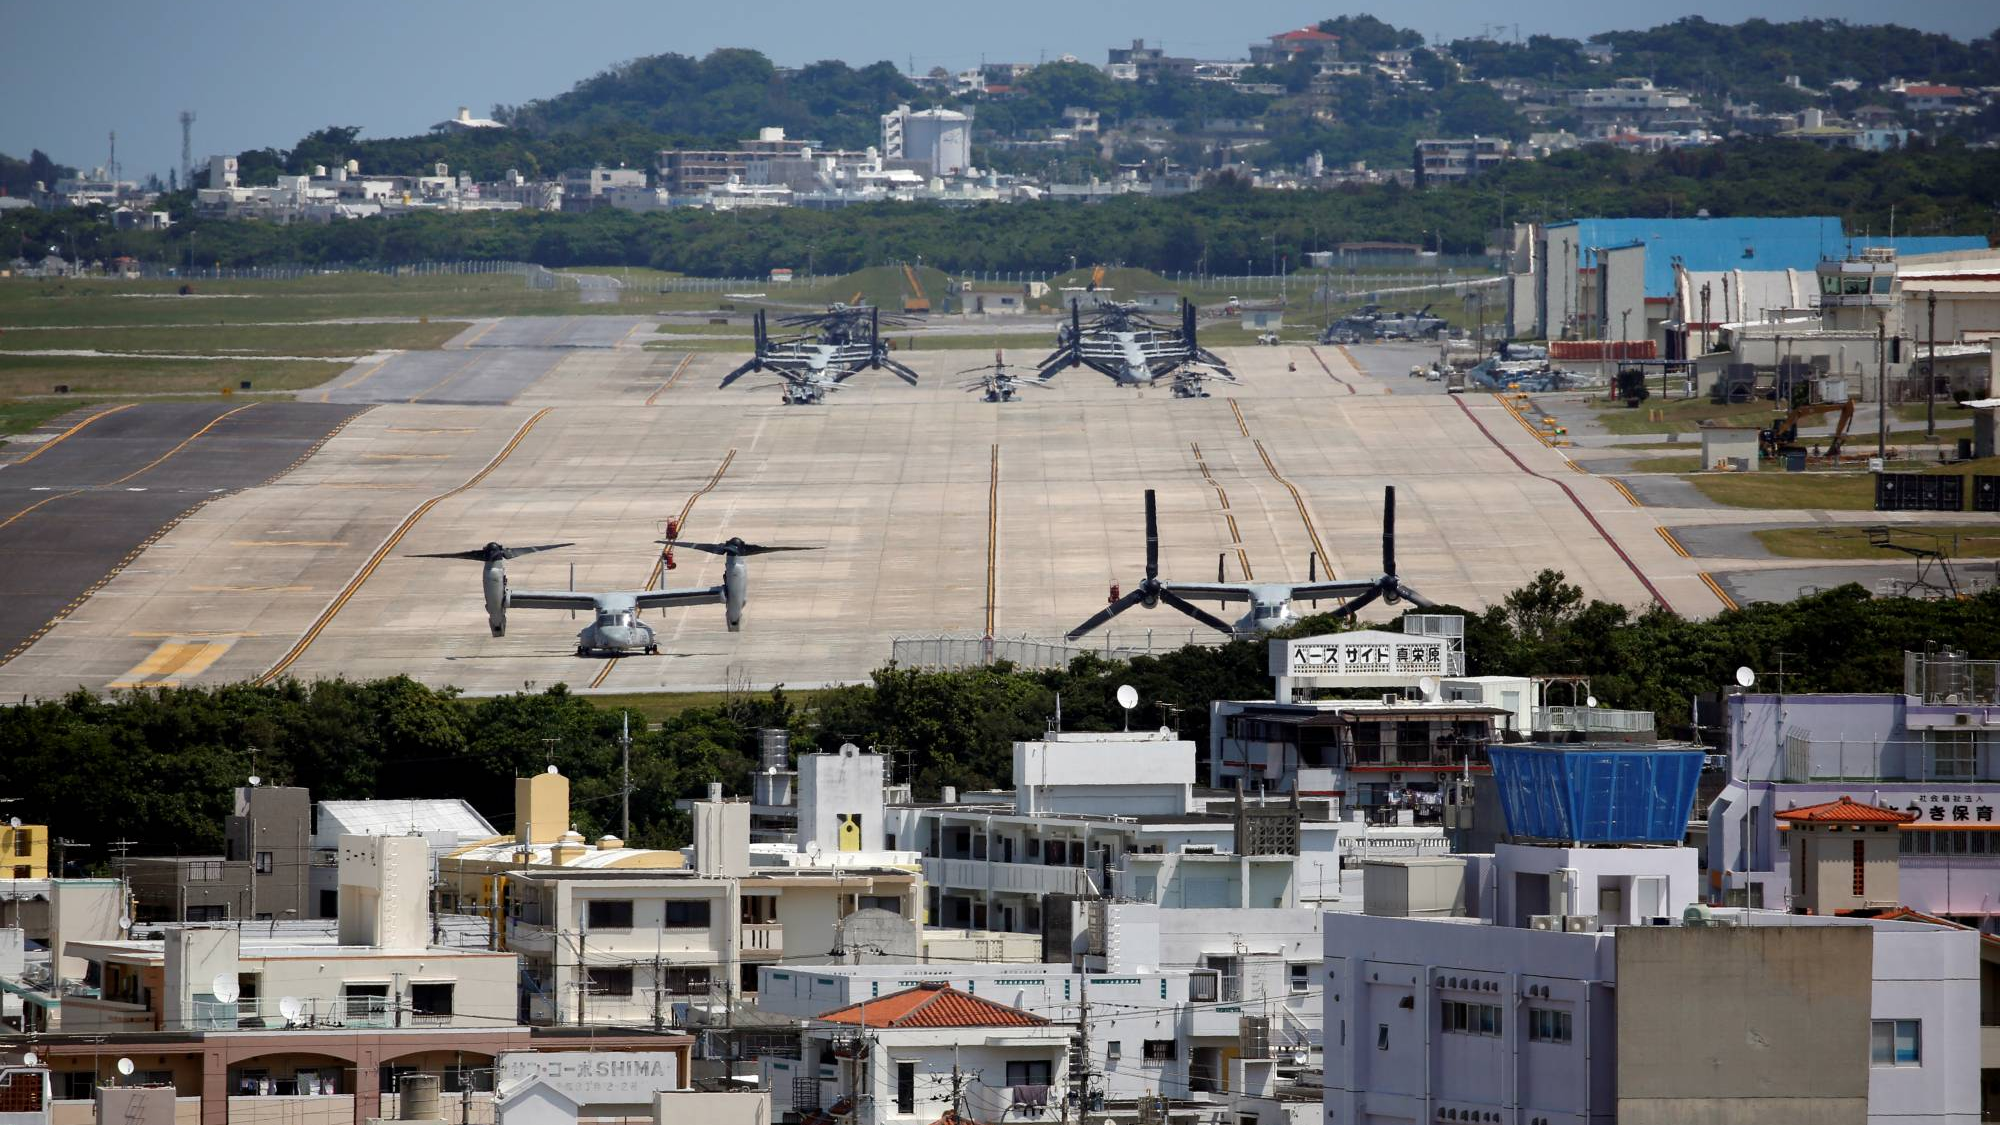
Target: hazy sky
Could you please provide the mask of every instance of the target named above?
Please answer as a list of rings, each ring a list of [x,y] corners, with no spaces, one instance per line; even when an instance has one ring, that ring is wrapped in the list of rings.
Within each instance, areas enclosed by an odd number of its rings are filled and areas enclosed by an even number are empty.
[[[465,104],[482,116],[492,105],[551,95],[619,60],[667,51],[699,55],[719,46],[755,47],[785,65],[830,58],[958,69],[986,60],[1038,60],[1067,54],[1102,64],[1106,47],[1142,37],[1177,54],[1241,58],[1252,39],[1344,12],[1371,11],[1437,39],[1478,34],[1504,11],[1508,34],[1545,32],[1577,37],[1699,14],[1711,19],[1830,17],[1865,23],[1885,18],[1970,39],[2000,24],[1993,0],[1934,0],[1890,6],[1868,0],[1741,0],[1729,4],[1662,0],[1514,0],[1404,0],[1360,6],[1280,0],[1243,5],[1191,0],[1008,0],[984,5],[807,0],[540,0],[263,0],[254,4],[225,0],[104,0],[88,4],[0,0],[0,25],[9,41],[7,90],[0,97],[0,151],[21,158],[38,146],[58,161],[88,168],[106,161],[108,132],[117,130],[119,159],[129,179],[178,165],[178,110],[195,111],[194,157],[266,146],[288,148],[308,131],[328,124],[360,125],[366,137],[419,133]]]

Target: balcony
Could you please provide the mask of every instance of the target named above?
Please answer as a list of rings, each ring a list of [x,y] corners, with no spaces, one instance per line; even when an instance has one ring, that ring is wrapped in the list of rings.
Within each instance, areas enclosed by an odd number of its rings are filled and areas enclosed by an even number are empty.
[[[778,923],[743,923],[740,928],[740,951],[744,954],[756,954],[781,955],[783,951],[783,925]]]
[[[927,858],[923,862],[923,874],[927,883],[948,890],[976,890],[1028,894],[1058,893],[1094,897],[1098,891],[1088,871],[1080,867],[998,862],[977,860]]]

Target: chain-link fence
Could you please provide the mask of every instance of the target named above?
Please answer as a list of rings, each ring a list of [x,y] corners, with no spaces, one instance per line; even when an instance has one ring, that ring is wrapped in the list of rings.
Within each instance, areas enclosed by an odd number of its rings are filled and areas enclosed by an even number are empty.
[[[458,261],[431,261],[391,265],[364,265],[343,263],[314,265],[269,265],[236,267],[196,266],[146,262],[130,265],[126,274],[149,280],[223,281],[254,280],[279,281],[346,274],[370,274],[399,277],[454,276],[510,274],[527,274],[544,268],[529,262],[462,260]]]
[[[1131,633],[1106,632],[1080,641],[1026,637],[992,637],[964,635],[895,638],[892,642],[892,658],[899,666],[924,670],[946,671],[985,666],[1001,662],[1032,669],[1058,669],[1067,667],[1076,657],[1088,654],[1111,660],[1125,660],[1140,656],[1165,654],[1193,644],[1211,648],[1227,642],[1225,637],[1197,628],[1184,630],[1153,630]]]

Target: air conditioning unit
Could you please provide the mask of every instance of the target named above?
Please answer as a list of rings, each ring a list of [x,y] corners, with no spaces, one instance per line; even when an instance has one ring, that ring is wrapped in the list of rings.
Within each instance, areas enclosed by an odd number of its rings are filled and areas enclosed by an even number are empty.
[[[1584,915],[1566,915],[1561,918],[1563,932],[1576,933],[1594,932],[1598,930],[1598,921],[1596,917]]]
[[[1530,928],[1535,931],[1552,932],[1560,932],[1563,928],[1563,921],[1562,916],[1554,915],[1537,915],[1531,917]]]
[[[1188,843],[1181,845],[1180,852],[1185,855],[1217,855],[1215,844],[1198,844]]]
[[[1396,705],[1403,701],[1400,695],[1393,693],[1384,693],[1381,697],[1381,702],[1385,705]]]

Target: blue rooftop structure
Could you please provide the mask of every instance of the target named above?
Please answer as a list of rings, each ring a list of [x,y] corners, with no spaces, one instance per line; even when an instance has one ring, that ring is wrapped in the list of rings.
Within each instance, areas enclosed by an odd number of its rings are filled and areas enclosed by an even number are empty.
[[[1681,843],[1685,837],[1704,755],[1701,751],[1619,749],[1581,746],[1491,746],[1487,750],[1508,833],[1515,838],[1582,844]]]
[[[1673,292],[1672,262],[1677,257],[1690,272],[1710,272],[1730,270],[1773,271],[1788,269],[1812,270],[1821,261],[1846,259],[1866,247],[1894,247],[1899,255],[1987,249],[1986,239],[1979,236],[1937,236],[1889,238],[1855,238],[1847,235],[1838,216],[1774,218],[1596,218],[1549,224],[1549,228],[1576,227],[1582,268],[1595,266],[1593,249],[1641,244],[1646,247],[1644,284],[1647,297],[1670,297]]]

